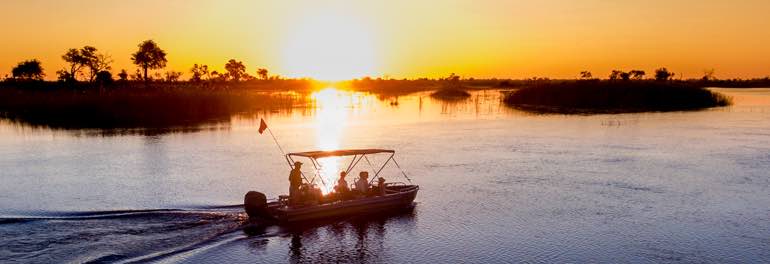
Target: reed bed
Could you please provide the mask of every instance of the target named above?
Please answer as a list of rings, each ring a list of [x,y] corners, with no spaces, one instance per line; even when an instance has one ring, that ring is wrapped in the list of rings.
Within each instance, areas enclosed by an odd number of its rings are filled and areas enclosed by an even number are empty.
[[[694,110],[722,106],[731,105],[731,98],[696,85],[685,83],[662,82],[642,80],[638,81],[611,81],[589,80],[587,81],[556,81],[531,85],[512,91],[505,95],[503,101],[509,106],[527,111],[549,113],[587,113],[615,113]]]
[[[91,89],[87,90],[71,89],[41,90],[29,90],[14,88],[0,88],[0,115],[9,120],[36,126],[45,126],[54,128],[77,129],[95,128],[104,129],[137,128],[164,128],[197,126],[205,124],[229,121],[230,117],[236,114],[246,114],[275,109],[286,109],[307,104],[305,97],[298,94],[273,92],[256,89],[211,89],[188,86],[170,86],[158,88],[123,88],[104,90]]]

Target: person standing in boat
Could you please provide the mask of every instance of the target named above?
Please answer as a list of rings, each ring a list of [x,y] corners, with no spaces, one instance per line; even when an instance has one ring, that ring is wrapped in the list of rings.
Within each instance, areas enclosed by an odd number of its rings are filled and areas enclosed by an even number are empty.
[[[359,178],[356,182],[356,190],[362,194],[366,195],[367,194],[369,189],[368,176],[368,172],[364,171],[363,171],[359,173]]]
[[[292,205],[296,205],[300,203],[301,196],[299,188],[302,183],[302,179],[301,168],[302,162],[296,161],[293,168],[290,173],[289,178],[290,185],[289,190],[289,203]]]

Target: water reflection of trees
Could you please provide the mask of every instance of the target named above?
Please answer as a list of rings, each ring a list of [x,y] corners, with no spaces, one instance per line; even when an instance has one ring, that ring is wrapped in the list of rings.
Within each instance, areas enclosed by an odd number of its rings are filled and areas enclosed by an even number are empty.
[[[293,263],[357,262],[365,263],[370,262],[382,262],[388,253],[385,244],[389,228],[400,232],[414,228],[415,218],[413,210],[397,212],[393,215],[380,215],[363,218],[355,218],[326,224],[307,226],[293,226],[286,229],[290,238],[288,253],[288,260]]]

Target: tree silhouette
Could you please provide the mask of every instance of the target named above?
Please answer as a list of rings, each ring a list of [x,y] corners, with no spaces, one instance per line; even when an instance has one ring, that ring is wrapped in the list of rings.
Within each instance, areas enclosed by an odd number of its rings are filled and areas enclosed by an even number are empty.
[[[260,68],[257,70],[257,74],[261,79],[266,80],[268,79],[268,70],[264,68]]]
[[[77,75],[82,74],[81,70],[85,67],[89,66],[96,57],[96,53],[97,49],[92,46],[85,46],[80,49],[70,48],[63,56],[62,54],[62,59],[70,65],[68,71],[64,70],[56,73],[59,75],[59,79],[68,82],[73,81],[71,82],[77,81]]]
[[[244,64],[242,62],[234,60],[235,59],[230,59],[226,65],[225,64],[225,68],[232,80],[237,82],[238,81],[246,74],[246,68]]]
[[[63,81],[72,82],[77,81],[78,75],[86,75],[81,72],[84,68],[88,68],[88,81],[93,82],[97,76],[98,73],[102,71],[107,71],[111,69],[110,65],[113,61],[109,55],[97,53],[97,48],[90,46],[85,46],[79,49],[70,48],[62,57],[62,59],[69,64],[69,69],[65,70],[57,71],[58,78]]]
[[[612,80],[616,80],[621,79],[622,76],[620,75],[624,74],[624,72],[619,70],[613,70],[609,76],[609,79]]]
[[[664,67],[655,70],[655,79],[658,81],[664,81],[668,80],[675,75],[673,74],[675,73],[670,72]]]
[[[75,80],[67,70],[60,70],[56,72],[57,78],[58,81],[65,82],[74,82]]]
[[[113,61],[110,55],[103,54],[97,53],[90,57],[86,65],[90,71],[90,76],[89,80],[92,82],[97,78],[100,73],[104,76],[103,72],[111,70],[111,66],[110,65]],[[110,73],[110,83],[112,78]]]
[[[583,79],[591,79],[592,77],[592,73],[589,71],[582,71],[580,74],[580,78]]]
[[[715,71],[713,68],[711,69],[704,70],[704,75],[702,78],[703,81],[709,81],[716,80],[716,78],[714,75]]]
[[[645,71],[641,70],[632,70],[628,73],[630,73],[632,79],[639,80],[641,80],[644,76],[646,74]]]
[[[201,64],[203,65],[194,64],[194,65],[190,71],[192,74],[190,81],[195,82],[199,82],[203,80],[203,77],[205,77],[209,76],[209,72],[208,67],[209,66]]]
[[[143,78],[146,83],[149,80],[148,75],[148,69],[160,69],[165,67],[167,62],[166,56],[166,52],[161,49],[153,40],[146,40],[138,45],[139,50],[136,53],[132,54],[131,60],[132,60],[134,64],[142,68],[143,72]]]
[[[621,72],[620,74],[620,78],[625,81],[629,80],[631,75],[629,72]]]
[[[28,80],[42,80],[45,75],[43,72],[43,69],[41,65],[41,62],[36,59],[31,59],[33,60],[28,60],[21,62],[15,67],[12,70],[12,76],[17,79]]]

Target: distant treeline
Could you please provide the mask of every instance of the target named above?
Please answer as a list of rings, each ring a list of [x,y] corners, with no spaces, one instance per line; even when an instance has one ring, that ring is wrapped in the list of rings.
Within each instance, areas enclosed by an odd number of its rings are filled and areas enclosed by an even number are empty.
[[[204,64],[193,64],[187,72],[169,71],[161,72],[167,65],[167,54],[154,40],[147,40],[138,44],[136,51],[130,55],[130,59],[137,68],[131,73],[125,69],[113,72],[111,55],[99,51],[96,47],[87,45],[80,48],[70,48],[60,56],[67,66],[56,71],[56,82],[43,81],[46,73],[41,62],[35,58],[19,62],[3,80],[0,86],[34,89],[76,88],[80,89],[136,86],[140,84],[146,86],[155,85],[159,83],[172,84],[182,83],[190,87],[189,84],[206,87],[241,87],[240,82],[273,81],[286,79],[276,75],[270,75],[267,68],[259,68],[250,74],[244,62],[233,59],[228,60],[224,65],[224,72],[219,72]],[[439,78],[398,79],[366,77],[345,82],[342,86],[363,91],[390,92],[396,94],[440,88],[463,89],[498,87],[506,88],[527,86],[535,84],[552,82],[550,78],[506,79],[485,79],[463,78],[453,73],[447,77]],[[703,77],[699,79],[674,80],[675,73],[665,68],[657,68],[649,77],[644,70],[613,70],[607,76],[606,80],[654,80],[696,84],[703,86],[734,87],[770,87],[770,77],[758,79],[716,79],[713,69],[704,71]],[[581,80],[599,80],[589,71],[583,71],[575,78]],[[183,80],[186,73],[189,77]],[[302,81],[312,81],[307,78]]]
[[[182,81],[183,72],[171,71],[153,73],[150,71],[164,69],[167,63],[166,52],[162,49],[152,40],[147,40],[140,43],[136,52],[131,55],[131,60],[137,67],[132,74],[122,68],[117,74],[113,74],[112,67],[113,60],[111,55],[101,52],[95,47],[87,45],[81,48],[70,48],[61,57],[69,66],[56,71],[57,80],[60,85],[64,84],[68,86],[89,87],[97,86],[102,87],[112,85],[116,80],[124,82],[130,81],[142,81],[145,85],[153,81],[170,82],[177,82]],[[193,64],[189,71],[190,75],[189,82],[225,82],[229,81],[236,82],[254,80],[272,80],[281,79],[281,76],[270,76],[268,70],[264,68],[257,69],[254,75],[249,74],[243,62],[231,59],[224,64],[225,72],[210,70],[208,65],[202,64]],[[12,70],[10,76],[6,75],[3,82],[15,84],[29,82],[42,82],[46,74],[41,62],[35,58],[18,63]],[[79,83],[88,83],[93,85],[76,85]]]

